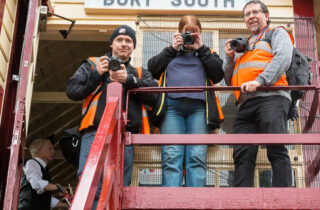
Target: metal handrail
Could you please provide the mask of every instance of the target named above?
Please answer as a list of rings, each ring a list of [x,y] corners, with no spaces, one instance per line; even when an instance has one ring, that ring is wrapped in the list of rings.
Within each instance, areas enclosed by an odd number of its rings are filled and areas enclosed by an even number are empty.
[[[103,175],[103,185],[105,188],[100,195],[100,199],[98,203],[98,209],[105,209],[105,204],[110,202],[112,205],[111,209],[118,209],[120,205],[120,190],[119,188],[122,184],[122,168],[123,152],[122,147],[124,149],[121,132],[121,123],[122,93],[122,86],[119,84],[111,84],[108,88],[107,103],[97,131],[88,156],[71,206],[70,210],[87,209],[91,209],[100,179],[102,173]],[[113,197],[109,197],[112,193]]]
[[[216,91],[240,91],[242,87],[238,86],[212,86],[208,87],[204,86],[195,86],[191,87],[182,86],[178,87],[143,87],[129,90],[127,93],[126,99],[125,122],[127,124],[127,118],[129,103],[129,97],[131,93],[161,93],[166,92],[164,93],[191,92]],[[285,91],[294,90],[299,90],[314,91],[314,94],[311,108],[308,117],[305,127],[303,129],[303,133],[307,133],[312,126],[316,118],[316,115],[318,108],[320,113],[319,105],[320,101],[319,103],[320,86],[312,85],[305,86],[266,86],[258,87],[256,91],[268,91],[287,90]]]

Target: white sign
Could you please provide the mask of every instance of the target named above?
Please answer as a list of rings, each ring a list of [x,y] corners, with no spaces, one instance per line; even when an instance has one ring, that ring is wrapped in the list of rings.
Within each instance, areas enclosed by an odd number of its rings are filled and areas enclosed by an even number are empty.
[[[85,9],[104,9],[137,10],[170,10],[193,11],[198,11],[202,10],[211,11],[242,11],[243,8],[247,0],[85,0]]]

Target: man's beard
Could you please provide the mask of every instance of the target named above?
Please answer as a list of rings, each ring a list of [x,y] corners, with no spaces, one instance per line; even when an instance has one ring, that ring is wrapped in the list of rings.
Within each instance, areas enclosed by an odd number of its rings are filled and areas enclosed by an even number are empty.
[[[254,27],[250,28],[251,33],[255,35],[256,35],[260,32],[261,26],[259,25],[255,26],[252,26]]]

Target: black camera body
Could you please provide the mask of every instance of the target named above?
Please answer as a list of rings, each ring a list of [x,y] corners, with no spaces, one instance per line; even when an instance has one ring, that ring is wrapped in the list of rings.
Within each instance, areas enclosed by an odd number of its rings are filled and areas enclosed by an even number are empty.
[[[121,69],[121,64],[123,63],[122,60],[116,57],[110,57],[112,58],[108,58],[108,63],[109,61],[108,68],[111,70],[116,71]]]
[[[181,33],[182,38],[183,36],[183,41],[185,45],[192,45],[194,42],[194,38],[191,34],[191,32],[187,31],[185,33]]]
[[[237,38],[232,40],[230,43],[231,48],[237,52],[237,53],[241,53],[247,51],[249,46],[249,42],[248,39],[247,39],[243,37],[237,37]]]

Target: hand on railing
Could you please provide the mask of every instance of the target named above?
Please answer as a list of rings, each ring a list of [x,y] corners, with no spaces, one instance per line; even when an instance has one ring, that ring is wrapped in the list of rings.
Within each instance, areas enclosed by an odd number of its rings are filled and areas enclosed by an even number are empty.
[[[62,192],[62,197],[63,197],[62,199],[67,205],[69,208],[71,205],[71,203],[73,199],[73,195],[68,193],[60,184],[56,184],[57,187],[60,192],[61,194]]]

